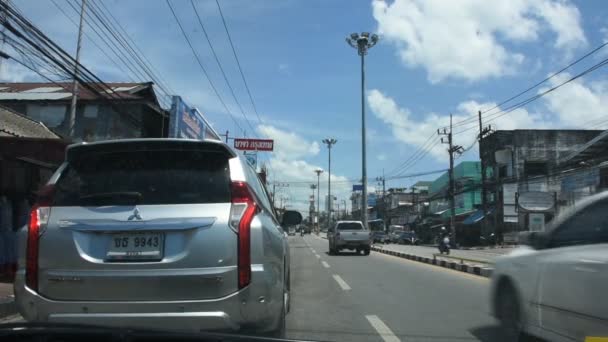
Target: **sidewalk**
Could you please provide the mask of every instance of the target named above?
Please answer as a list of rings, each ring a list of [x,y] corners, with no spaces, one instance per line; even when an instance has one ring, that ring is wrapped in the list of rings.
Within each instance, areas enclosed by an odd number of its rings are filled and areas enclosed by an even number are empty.
[[[16,304],[15,306],[13,291],[13,283],[0,283],[0,318],[17,313]]]
[[[452,249],[449,256],[440,254],[436,246],[418,246],[391,244],[373,244],[371,249],[376,252],[390,255],[406,259],[430,264],[484,277],[490,277],[492,273],[493,269],[492,265],[496,258],[502,255],[507,254],[514,249],[513,247],[501,248],[466,249],[456,250]],[[313,235],[319,239],[326,239],[326,234],[322,233],[319,236]]]
[[[508,248],[497,248],[475,249],[451,249],[449,257],[455,259],[459,258],[483,264],[492,264],[497,257],[510,253],[514,249],[512,247]],[[412,254],[424,257],[433,258],[435,254],[439,253],[437,247],[425,246],[397,245],[399,244],[375,244],[374,246],[380,249],[391,250],[398,252]]]

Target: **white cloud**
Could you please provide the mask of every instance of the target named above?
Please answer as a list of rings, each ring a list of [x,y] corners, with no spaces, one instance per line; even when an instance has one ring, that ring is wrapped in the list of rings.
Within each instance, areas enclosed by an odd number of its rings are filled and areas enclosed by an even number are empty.
[[[408,67],[422,67],[427,70],[429,80],[434,83],[450,78],[474,81],[490,77],[496,77],[511,74],[524,62],[524,56],[520,53],[509,51],[502,42],[528,42],[538,40],[541,32],[549,29],[556,37],[554,47],[567,50],[587,44],[586,39],[580,24],[580,14],[577,8],[568,2],[560,0],[523,0],[501,1],[473,0],[454,1],[432,0],[396,0],[390,4],[382,0],[372,0],[373,15],[378,24],[378,31],[382,37],[396,46],[401,59]]]
[[[5,60],[2,60],[2,64],[0,66],[0,82],[20,82],[36,80],[40,80],[40,78],[37,74],[32,71],[13,62]]]
[[[316,141],[311,142],[292,132],[288,132],[269,125],[258,125],[258,131],[261,136],[267,137],[275,140],[274,147],[274,155],[279,158],[289,160],[296,159],[307,156],[313,156],[319,153],[320,147]]]
[[[393,136],[400,141],[417,148],[425,146],[430,136],[434,134],[433,141],[439,141],[436,132],[439,127],[449,126],[449,115],[440,115],[436,113],[428,113],[424,115],[422,120],[416,120],[408,109],[399,107],[395,101],[378,90],[374,89],[368,92],[368,102],[374,115],[391,127]],[[486,122],[498,128],[507,130],[521,128],[519,129],[542,128],[546,127],[540,115],[529,113],[526,109],[520,108],[504,116],[496,116]],[[474,119],[463,125],[454,126],[454,143],[467,147],[476,139],[478,131],[478,121]],[[495,107],[495,103],[479,103],[475,101],[467,101],[459,104],[453,116],[454,124],[466,119],[476,114],[479,109]],[[428,152],[439,161],[445,161],[447,157],[446,146],[441,144],[437,144]]]
[[[377,159],[381,161],[387,160],[386,159],[386,155],[382,153],[381,153],[377,155]]]
[[[593,128],[594,124],[602,123],[595,128],[605,128],[608,121],[606,114],[606,110],[608,107],[608,82],[604,81],[586,83],[580,79],[569,83],[542,98],[548,109],[557,115],[559,119],[563,124],[571,127],[586,128]],[[564,73],[550,80],[550,86],[555,86],[572,77],[568,73]],[[545,91],[548,87],[539,90],[539,92]]]
[[[310,141],[297,134],[268,125],[258,125],[258,132],[262,136],[274,139],[274,149],[268,163],[271,181],[289,183],[288,187],[280,188],[281,195],[289,197],[288,208],[299,210],[304,214],[308,215],[309,205],[307,200],[312,192],[310,188],[310,184],[317,184],[317,178],[315,170],[323,167],[311,164],[304,159],[317,155],[321,148],[316,141]],[[332,174],[332,194],[340,200],[345,199],[350,206],[349,198],[352,184],[346,177]],[[321,176],[321,207],[324,207],[325,197],[327,193],[327,170]],[[279,196],[279,190],[276,195]]]

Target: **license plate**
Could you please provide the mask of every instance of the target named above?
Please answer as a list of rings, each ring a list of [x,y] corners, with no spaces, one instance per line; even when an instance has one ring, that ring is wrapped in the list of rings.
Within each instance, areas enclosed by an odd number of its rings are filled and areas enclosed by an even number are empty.
[[[106,259],[112,261],[121,261],[144,260],[148,261],[161,260],[163,256],[164,238],[164,233],[120,233],[120,234],[111,234],[109,245],[107,249]]]

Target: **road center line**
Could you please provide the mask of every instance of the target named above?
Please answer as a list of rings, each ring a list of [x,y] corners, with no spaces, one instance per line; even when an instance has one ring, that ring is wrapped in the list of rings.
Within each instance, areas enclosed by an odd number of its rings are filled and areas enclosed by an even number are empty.
[[[315,255],[319,260],[321,258],[320,255],[316,254]]]
[[[346,290],[351,290],[351,287],[338,275],[334,274],[333,277],[343,290],[348,291]]]
[[[372,326],[380,335],[385,342],[400,342],[400,340],[382,320],[378,316],[374,315],[365,315],[366,318]]]
[[[330,268],[330,266],[326,261],[322,261],[322,265],[326,268]]]

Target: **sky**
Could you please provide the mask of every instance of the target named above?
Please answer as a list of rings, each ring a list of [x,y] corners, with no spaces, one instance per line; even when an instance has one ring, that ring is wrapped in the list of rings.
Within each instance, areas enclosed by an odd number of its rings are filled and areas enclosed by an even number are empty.
[[[361,111],[360,58],[344,39],[349,33],[366,31],[380,35],[380,42],[366,55],[366,85],[367,165],[370,190],[381,189],[373,179],[385,175],[388,187],[409,187],[418,180],[434,180],[439,174],[403,178],[407,176],[448,168],[448,152],[436,132],[449,124],[451,113],[454,121],[454,142],[467,150],[456,162],[479,159],[476,141],[478,130],[477,111],[484,111],[484,125],[491,124],[493,129],[608,129],[608,86],[605,69],[601,68],[513,111],[503,112],[511,105],[544,92],[608,57],[608,46],[518,98],[501,106],[495,106],[542,80],[608,40],[608,5],[605,1],[531,0],[492,1],[480,0],[443,1],[439,0],[259,0],[219,0],[238,57],[257,110],[256,114],[250,101],[214,0],[199,0],[194,3],[244,115],[241,111],[221,73],[189,0],[171,0],[173,7],[228,111],[215,94],[183,36],[166,2],[158,0],[102,0],[149,61],[171,92],[202,111],[218,132],[229,130],[231,135],[275,139],[275,152],[260,155],[260,161],[268,165],[271,181],[285,185],[277,188],[278,198],[284,197],[289,208],[308,210],[309,185],[317,181],[314,169],[328,170],[328,151],[322,140],[329,137],[338,139],[331,152],[332,193],[348,203],[352,184],[361,178]],[[75,52],[77,32],[75,7],[80,3],[69,0],[12,0],[14,4],[38,27],[67,51]],[[128,81],[129,73],[113,64],[95,44],[102,46],[106,54],[113,56],[95,33],[96,26],[85,26],[81,61],[105,81]],[[38,76],[9,63],[2,63],[0,81],[33,81]],[[321,174],[321,207],[326,194],[328,172]],[[72,22],[57,8],[62,8]]]

